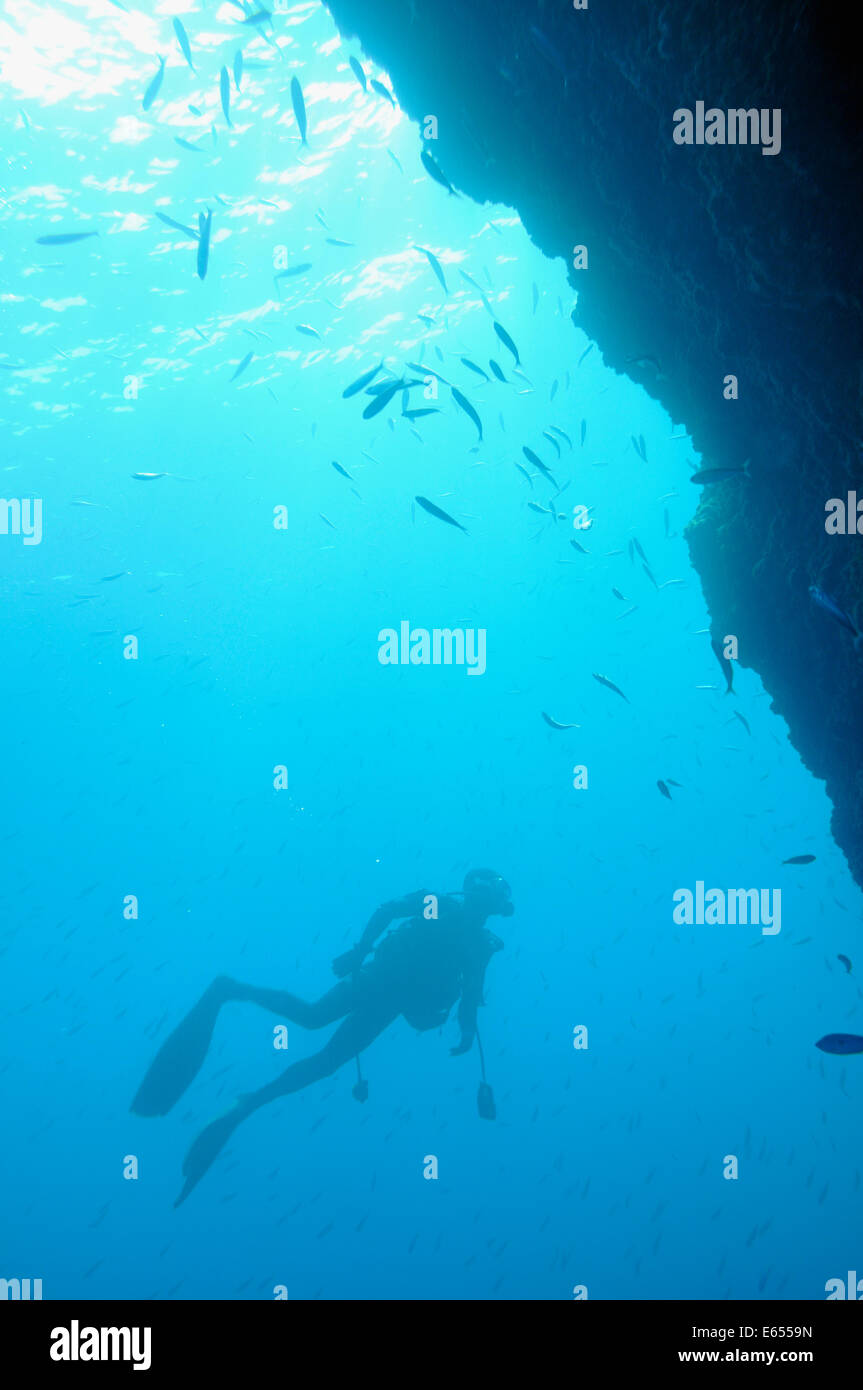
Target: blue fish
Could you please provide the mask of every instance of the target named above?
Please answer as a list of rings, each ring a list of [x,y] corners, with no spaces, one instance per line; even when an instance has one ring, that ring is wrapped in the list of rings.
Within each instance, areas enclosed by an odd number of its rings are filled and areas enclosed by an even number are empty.
[[[825,611],[829,613],[837,622],[853,634],[856,646],[861,636],[850,617],[834,598],[815,585],[810,585],[809,593],[814,602]]]
[[[206,216],[199,212],[199,238],[197,250],[196,265],[198,277],[203,281],[206,275],[208,266],[211,228],[212,212],[208,208]]]
[[[192,59],[190,44],[187,33],[182,23],[179,18],[174,18],[173,22],[173,26],[179,46],[191,70],[195,71]]]
[[[447,190],[450,195],[458,196],[456,192],[433,157],[426,149],[421,151],[421,161],[432,179]]]
[[[153,103],[159,91],[163,80],[165,67],[165,59],[161,57],[159,59],[160,66],[158,72],[151,81],[146,90],[142,102],[142,108],[145,112],[149,110]]]
[[[515,360],[515,364],[520,367],[520,358],[518,350],[512,338],[497,320],[494,320],[493,326],[496,334],[500,340],[508,349],[512,354]]]
[[[417,246],[416,249],[426,256],[430,266],[446,294],[448,289],[443,270],[436,256],[430,251],[423,247]]]
[[[254,355],[253,349],[244,357],[235,370],[230,380],[232,382],[240,376],[252,362]]]
[[[307,119],[304,98],[301,86],[297,78],[293,76],[291,80],[291,96],[294,113],[301,136],[302,145],[307,145]]]
[[[863,1053],[863,1037],[856,1034],[827,1034],[815,1044],[821,1051],[837,1055],[849,1055]]]
[[[222,109],[228,126],[232,128],[232,123],[230,117],[230,80],[227,67],[223,66],[220,73],[220,96]]]
[[[456,387],[451,386],[452,395],[456,402],[468,417],[474,424],[478,431],[479,442],[482,442],[483,436],[482,424],[479,416],[474,408],[464,395]]]
[[[377,92],[390,102],[391,106],[395,109],[396,104],[393,95],[382,82],[376,79],[372,78],[370,82],[371,87]]]

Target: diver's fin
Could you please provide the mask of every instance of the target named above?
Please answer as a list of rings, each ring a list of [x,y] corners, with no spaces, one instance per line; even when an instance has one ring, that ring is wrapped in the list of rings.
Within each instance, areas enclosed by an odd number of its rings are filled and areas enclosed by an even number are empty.
[[[180,1194],[174,1204],[175,1209],[182,1204],[206,1173],[237,1126],[249,1112],[238,1101],[224,1114],[205,1127],[194,1141],[185,1158],[182,1171],[186,1180]]]
[[[222,999],[218,992],[211,987],[161,1046],[145,1076],[130,1107],[132,1113],[145,1117],[166,1115],[195,1078],[205,1059]]]

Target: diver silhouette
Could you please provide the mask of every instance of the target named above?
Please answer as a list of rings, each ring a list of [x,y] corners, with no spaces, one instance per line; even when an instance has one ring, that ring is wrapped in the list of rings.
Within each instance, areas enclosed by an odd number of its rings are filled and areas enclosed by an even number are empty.
[[[462,892],[438,895],[419,891],[382,905],[371,917],[358,943],[331,963],[340,983],[313,1003],[282,990],[247,985],[226,977],[217,977],[159,1050],[132,1103],[131,1112],[146,1117],[166,1115],[192,1082],[204,1062],[221,1007],[228,1002],[252,1003],[311,1030],[343,1020],[321,1051],[288,1066],[281,1077],[256,1091],[240,1095],[229,1109],[203,1129],[189,1149],[183,1164],[184,1185],[174,1207],[179,1206],[203,1177],[237,1126],[260,1107],[327,1077],[360,1054],[400,1015],[420,1032],[443,1025],[457,1000],[461,1040],[449,1053],[455,1057],[469,1052],[477,1035],[477,1008],[483,1001],[484,974],[492,955],[504,945],[484,925],[490,915],[512,916],[514,910],[508,883],[490,870],[475,869],[466,874]],[[480,1115],[493,1119],[493,1103],[483,1067],[483,1085],[480,1089]],[[403,923],[383,939],[367,965],[366,958],[383,932],[394,922]],[[435,902],[438,916],[426,918],[427,905]]]

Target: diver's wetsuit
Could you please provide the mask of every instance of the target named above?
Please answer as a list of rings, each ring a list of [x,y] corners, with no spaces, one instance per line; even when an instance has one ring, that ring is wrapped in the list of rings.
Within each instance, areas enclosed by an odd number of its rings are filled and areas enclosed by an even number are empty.
[[[329,1076],[369,1046],[400,1014],[419,1031],[443,1025],[458,999],[461,1043],[450,1051],[455,1055],[469,1051],[476,1036],[476,1010],[482,1002],[483,979],[488,962],[503,943],[483,925],[490,912],[512,915],[508,886],[498,902],[466,896],[463,904],[454,896],[417,893],[384,905],[372,917],[357,946],[332,963],[341,982],[314,1003],[284,991],[246,985],[220,976],[161,1047],[133,1102],[132,1112],[149,1116],[166,1114],[193,1080],[204,1061],[221,1006],[230,1001],[254,1003],[311,1030],[344,1020],[318,1053],[290,1065],[278,1079],[254,1092],[241,1096],[230,1110],[206,1127],[191,1146],[183,1166],[186,1182],[175,1206],[181,1203],[201,1178],[238,1124],[259,1107]],[[398,920],[405,923],[383,939],[368,965],[363,962],[383,932]],[[436,896],[438,917],[426,919],[423,912],[430,897]],[[471,873],[504,884],[490,870]]]
[[[423,905],[431,895],[421,892],[385,905],[374,914],[356,951],[359,959],[391,922],[411,918],[384,938],[369,964],[358,964],[350,975],[312,1005],[276,990],[270,1008],[280,999],[282,1006],[273,1010],[302,1026],[316,1028],[346,1018],[320,1052],[287,1068],[281,1077],[254,1095],[259,1104],[293,1092],[333,1072],[364,1049],[400,1015],[420,1032],[444,1025],[455,1002],[461,997],[459,1017],[463,1040],[457,1051],[467,1051],[475,1036],[476,1008],[481,1004],[484,975],[489,959],[504,944],[484,927],[465,921],[461,905],[452,897],[438,896],[438,918],[426,920],[422,915]],[[245,996],[262,1003],[258,990]]]

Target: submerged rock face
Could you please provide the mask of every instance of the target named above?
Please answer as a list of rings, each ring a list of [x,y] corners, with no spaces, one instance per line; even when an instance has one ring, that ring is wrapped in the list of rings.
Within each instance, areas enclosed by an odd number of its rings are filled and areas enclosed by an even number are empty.
[[[751,476],[708,487],[687,539],[711,610],[714,636],[737,636],[740,663],[758,671],[808,768],[825,782],[834,806],[833,831],[859,883],[863,884],[863,658],[849,633],[809,599],[811,583],[828,592],[860,627],[863,622],[863,535],[827,535],[824,504],[857,488],[863,501],[861,397],[863,366],[860,293],[861,127],[853,32],[820,0],[715,4],[715,0],[604,0],[583,11],[558,0],[327,0],[337,25],[389,73],[401,107],[413,118],[438,117],[437,160],[454,186],[470,198],[514,205],[532,239],[546,254],[571,260],[574,245],[588,247],[589,271],[569,271],[578,296],[577,322],[599,344],[607,364],[635,379],[689,430],[707,468],[738,468],[750,458]],[[675,144],[675,110],[706,108],[781,110],[781,147],[765,155],[759,145]],[[730,373],[739,380],[739,399],[724,399],[724,381]]]

